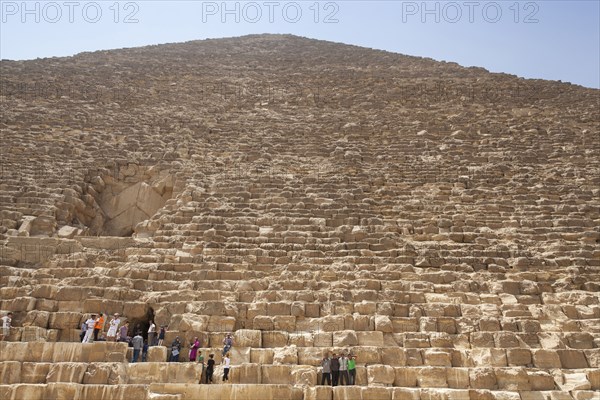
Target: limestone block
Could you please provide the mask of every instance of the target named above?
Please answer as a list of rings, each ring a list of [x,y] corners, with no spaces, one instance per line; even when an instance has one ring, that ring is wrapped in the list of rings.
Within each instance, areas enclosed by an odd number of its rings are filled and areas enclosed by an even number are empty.
[[[502,369],[497,369],[495,372],[499,390],[503,390],[516,391],[520,390],[527,391],[531,390],[531,385],[529,382],[528,376],[524,368],[504,368]]]
[[[391,319],[386,315],[376,315],[375,318],[375,330],[387,333],[389,333],[393,332],[393,325]]]
[[[332,400],[333,396],[333,387],[329,386],[308,386],[304,388],[304,400]]]
[[[147,398],[147,386],[143,385],[137,385],[130,384],[126,385],[82,385],[80,399],[132,399],[139,399],[143,400]]]
[[[406,359],[406,365],[409,366],[421,366],[424,364],[423,361],[421,350],[417,349],[405,349]]]
[[[289,341],[290,345],[295,345],[298,347],[313,347],[314,345],[314,334],[307,333],[301,332],[303,333],[290,333],[289,336]]]
[[[329,347],[333,346],[333,333],[331,332],[319,332],[314,334],[314,346],[317,347]]]
[[[233,346],[229,352],[232,365],[233,364],[250,363],[250,358],[251,348],[247,347],[241,347]],[[206,360],[206,355],[205,358]]]
[[[9,385],[14,384],[21,383],[21,363],[17,361],[8,361],[0,363],[0,384],[5,385]]]
[[[21,383],[42,384],[46,383],[46,378],[52,364],[50,363],[41,363],[23,362],[21,368]]]
[[[290,383],[297,385],[304,385],[315,386],[317,383],[317,370],[315,367],[305,366],[292,366],[291,375],[291,379]]]
[[[299,317],[304,317],[305,315],[305,303],[296,301],[298,302],[295,302],[291,303],[290,309],[290,313],[292,316]]]
[[[333,346],[338,347],[351,346],[355,346],[359,344],[357,336],[355,331],[349,330],[345,330],[343,331],[333,332]]]
[[[531,385],[531,390],[538,391],[549,391],[555,389],[555,384],[553,376],[547,372],[543,371],[528,371],[528,379]]]
[[[288,365],[261,365],[262,383],[265,384],[290,384],[290,376],[292,367]]]
[[[386,365],[397,367],[406,365],[406,354],[405,349],[397,347],[388,347],[381,350],[382,363]]]
[[[262,333],[260,330],[240,329],[234,332],[234,342],[236,346],[243,347],[249,347],[258,348],[262,347]]]
[[[355,312],[352,316],[352,323],[354,331],[370,331],[368,332],[360,332],[363,333],[372,333],[375,329],[375,324],[374,320],[371,316],[367,315],[360,315]]]
[[[477,348],[471,350],[471,356],[475,365],[478,366],[488,366],[503,367],[507,366],[506,351],[502,349],[483,349]]]
[[[396,317],[391,319],[393,324],[393,331],[398,333],[401,332],[419,332],[419,322],[418,318],[412,318]]]
[[[274,348],[274,352],[273,363],[274,365],[287,364],[298,364],[298,354],[296,346],[288,346],[290,347]]]
[[[333,400],[363,400],[362,393],[362,388],[358,386],[337,386],[333,388]]]
[[[107,384],[114,385],[127,383],[128,378],[126,374],[127,370],[126,364],[118,363],[90,363],[84,375],[83,382],[85,384]]]
[[[498,389],[497,379],[493,369],[491,368],[474,368],[469,371],[469,375],[470,387],[474,389],[487,389],[494,390]]]
[[[583,351],[579,350],[557,350],[557,352],[561,362],[562,368],[571,369],[588,368],[588,364]]]
[[[296,316],[285,316],[279,315],[273,317],[273,325],[275,330],[280,330],[289,332],[293,332],[296,328]]]
[[[268,348],[283,347],[288,344],[288,333],[279,331],[266,331],[268,332],[263,332],[262,337],[262,342],[263,348]]]
[[[250,351],[250,362],[262,365],[267,364],[272,364],[274,356],[274,349],[259,349],[251,348]],[[303,364],[305,363],[301,362]]]
[[[361,346],[359,347],[355,347],[351,349],[351,353],[355,355],[357,359],[357,365],[374,364],[381,364],[381,353],[380,349],[376,347]],[[349,349],[342,349],[342,351],[346,351]],[[339,353],[339,350],[333,350]]]
[[[362,387],[362,399],[375,400],[391,400],[392,396],[392,388],[382,387]]]
[[[149,362],[163,362],[167,361],[167,357],[168,351],[167,347],[163,346],[152,346],[148,348],[147,358],[146,361]]]
[[[465,389],[469,388],[470,381],[469,378],[469,369],[465,368],[447,368],[446,371],[448,386],[449,388],[458,389]]]
[[[443,388],[448,387],[447,379],[446,374],[446,369],[441,367],[424,367],[419,370],[417,377],[419,387],[432,388]]]
[[[52,329],[67,329],[80,328],[82,318],[82,314],[75,312],[54,312],[49,315],[48,327]]]
[[[252,325],[254,329],[259,330],[268,331],[272,331],[274,328],[274,324],[273,317],[261,315],[258,315],[254,317]]]
[[[593,390],[600,390],[600,369],[595,369],[591,370],[588,370],[587,373],[588,381],[590,382],[592,391]]]
[[[561,390],[565,391],[582,390],[590,390],[592,387],[590,382],[587,378],[586,373],[583,372],[579,373],[564,373],[563,376],[562,382],[560,381],[558,382]]]
[[[449,351],[444,351],[429,349],[425,349],[423,352],[423,356],[425,365],[429,366],[452,367],[451,354]]]
[[[50,369],[46,378],[46,382],[59,382],[78,383],[82,383],[84,375],[87,369],[87,363],[73,363],[69,362],[67,363],[61,363],[53,364]]]
[[[146,317],[148,310],[148,305],[143,302],[132,302],[130,301],[123,304],[123,315],[127,316],[127,318],[132,319],[142,319]]]
[[[590,391],[592,390],[587,391],[583,390],[584,391],[576,391],[578,390],[570,392],[572,395],[574,400],[596,400],[600,399],[600,394],[596,391]]]
[[[536,368],[541,368],[545,369],[552,368],[561,368],[561,361],[559,356],[556,351],[540,349],[532,350],[533,358],[533,363]]]
[[[324,349],[315,347],[297,347],[298,359],[298,364],[303,365],[320,366],[323,356],[329,353],[328,349]]]
[[[587,360],[590,368],[600,368],[600,349],[587,349],[589,350],[584,350],[584,353]]]
[[[255,364],[245,363],[247,364],[235,365],[231,367],[231,382],[238,384],[260,384],[262,381],[261,372],[262,370],[259,364]]]
[[[13,400],[19,400],[23,399],[32,400],[45,400],[49,397],[46,390],[48,385],[44,385],[38,384],[39,385],[29,384],[17,384],[11,386],[10,395],[1,397],[4,399],[5,398]],[[0,390],[0,396],[2,393]]]
[[[396,377],[394,368],[390,366],[384,365],[368,365],[367,368],[368,385],[392,385],[394,382]]]
[[[28,312],[24,319],[20,322],[23,327],[29,326],[33,326],[40,327],[45,329],[48,328],[48,321],[50,316],[50,312],[44,311],[33,310]]]
[[[320,305],[317,303],[305,303],[304,306],[304,316],[307,318],[319,318],[320,316]]]
[[[421,391],[420,389],[404,388],[405,387],[399,388],[395,387],[391,388],[392,394],[392,400],[419,400],[422,399],[420,395]]]
[[[268,303],[267,304],[267,314],[270,316],[276,316],[278,315],[287,316],[291,315],[291,304],[287,303],[279,302],[270,302]]]
[[[394,369],[395,371],[394,386],[405,387],[417,387],[418,376],[418,372],[419,372],[417,368],[413,368],[395,367]]]
[[[509,366],[532,366],[532,356],[530,350],[526,349],[522,349],[507,349],[507,361]]]

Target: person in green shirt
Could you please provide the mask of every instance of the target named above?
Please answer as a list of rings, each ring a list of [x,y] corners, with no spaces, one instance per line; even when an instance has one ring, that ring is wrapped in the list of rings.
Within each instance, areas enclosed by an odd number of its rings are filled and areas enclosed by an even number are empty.
[[[349,380],[349,384],[351,385],[355,385],[356,375],[356,356],[352,355],[349,357],[348,364],[348,371],[350,379]]]
[[[201,350],[200,352],[199,350],[197,359],[198,363],[200,363],[202,367],[201,370],[200,379],[199,383],[202,383],[202,377],[204,373],[204,357]]]

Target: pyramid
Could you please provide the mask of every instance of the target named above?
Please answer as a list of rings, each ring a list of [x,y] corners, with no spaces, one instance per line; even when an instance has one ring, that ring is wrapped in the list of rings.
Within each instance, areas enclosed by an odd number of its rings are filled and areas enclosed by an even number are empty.
[[[249,36],[105,51],[28,61],[1,60],[0,241],[0,316],[13,312],[11,333],[0,343],[0,399],[91,399],[194,400],[198,399],[391,400],[600,400],[600,178],[599,91],[566,83],[527,79],[434,60],[288,35]],[[132,348],[121,342],[80,343],[80,327],[92,313],[118,314],[146,338],[150,320],[166,327],[165,346],[150,346],[145,362],[132,362]],[[323,386],[321,360],[329,353],[356,355],[356,385]],[[214,384],[199,383],[203,365],[189,360],[190,343],[198,336],[203,355],[215,354]],[[233,333],[230,382],[223,382],[222,342],[226,333]],[[180,362],[168,362],[174,338],[182,338]]]

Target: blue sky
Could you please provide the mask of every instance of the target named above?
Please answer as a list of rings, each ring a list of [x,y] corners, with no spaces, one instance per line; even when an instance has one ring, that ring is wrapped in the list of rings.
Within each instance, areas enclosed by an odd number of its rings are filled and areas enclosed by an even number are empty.
[[[58,1],[1,1],[0,57],[4,59],[25,59],[72,55],[80,52],[202,39],[237,36],[254,33],[287,33],[453,62],[466,66],[479,66],[494,72],[504,72],[528,78],[559,80],[600,89],[600,0],[580,1],[393,1],[288,1],[284,0],[232,1]]]

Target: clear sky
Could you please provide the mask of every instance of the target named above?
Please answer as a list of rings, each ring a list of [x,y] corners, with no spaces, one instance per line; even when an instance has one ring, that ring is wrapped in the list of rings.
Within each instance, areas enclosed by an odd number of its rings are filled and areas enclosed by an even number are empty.
[[[600,0],[578,1],[473,1],[469,0],[449,1],[315,1],[260,0],[256,1],[81,1],[69,0],[47,1],[1,1],[0,57],[4,59],[34,59],[39,57],[66,56],[81,52],[212,38],[239,36],[254,33],[286,33],[386,50],[394,52],[456,62],[462,65],[483,67],[493,72],[504,72],[528,78],[559,80],[600,89]]]

